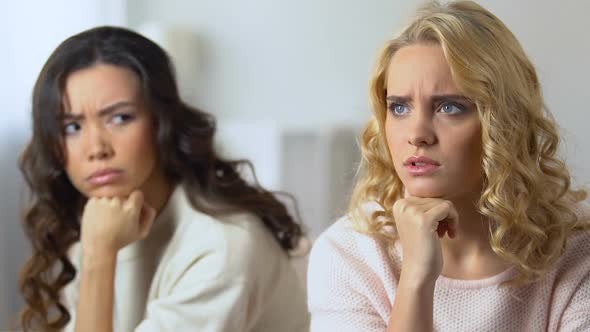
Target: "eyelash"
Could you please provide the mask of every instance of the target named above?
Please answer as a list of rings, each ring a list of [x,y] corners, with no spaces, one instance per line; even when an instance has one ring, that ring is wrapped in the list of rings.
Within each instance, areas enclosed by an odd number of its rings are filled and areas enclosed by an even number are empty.
[[[71,122],[66,124],[63,126],[63,135],[65,136],[69,136],[73,135],[79,131],[80,130],[80,126],[79,123],[75,122]],[[77,129],[76,128],[76,132],[70,133],[69,134],[67,130],[68,128],[69,127],[75,125],[76,125]]]
[[[410,108],[406,105],[398,103],[390,103],[387,107],[392,115],[397,117],[401,117],[406,115]],[[452,102],[442,102],[436,109],[437,111],[441,111],[444,107],[449,106],[453,106],[455,107],[460,111],[452,113],[446,112],[441,112],[441,113],[454,115],[452,114],[458,114],[462,113],[466,110],[465,106],[458,103]],[[401,106],[407,109],[408,109],[405,114],[400,114],[395,112],[395,108],[399,106]]]
[[[125,113],[119,113],[121,114],[112,115],[114,116],[110,119],[112,120],[118,117],[123,118],[122,123],[126,123],[131,121],[135,118],[133,115]]]
[[[74,121],[75,122],[66,123],[63,127],[63,135],[65,136],[69,136],[73,135],[77,133],[81,130],[81,127],[79,123]],[[117,122],[115,122],[115,125],[124,125],[129,122],[135,119],[135,116],[131,114],[125,113],[120,113],[112,116],[108,121],[112,122],[117,118],[121,118],[121,121]],[[68,127],[72,126],[74,125],[76,126],[76,130],[77,131],[68,133]]]
[[[407,108],[407,106],[402,104],[396,103],[392,103],[388,105],[388,108],[392,115],[397,116],[403,116],[403,114],[396,113],[396,108],[400,106]]]

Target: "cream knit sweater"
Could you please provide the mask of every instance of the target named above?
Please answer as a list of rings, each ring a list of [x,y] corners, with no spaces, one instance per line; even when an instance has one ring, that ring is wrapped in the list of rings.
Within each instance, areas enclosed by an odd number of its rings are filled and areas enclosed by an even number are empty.
[[[181,332],[185,331],[224,332],[306,332],[309,328],[309,317],[305,303],[305,292],[287,256],[270,233],[256,218],[244,214],[215,218],[194,210],[179,185],[171,197],[166,207],[156,220],[148,238],[123,248],[118,254],[116,272],[114,314],[114,331],[158,332],[162,331]],[[73,331],[78,300],[79,281],[78,277],[64,290],[72,320],[65,331]],[[81,265],[79,246],[72,250],[73,262],[78,269]]]

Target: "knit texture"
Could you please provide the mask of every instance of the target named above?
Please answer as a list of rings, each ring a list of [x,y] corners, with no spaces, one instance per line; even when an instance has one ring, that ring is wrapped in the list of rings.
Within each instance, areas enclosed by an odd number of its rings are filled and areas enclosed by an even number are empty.
[[[551,271],[539,281],[518,288],[499,285],[517,274],[512,268],[489,278],[478,280],[458,280],[440,276],[435,285],[433,318],[435,331],[590,331],[590,232],[583,232],[570,237],[565,253]],[[350,220],[345,217],[336,222],[317,239],[311,253],[308,274],[308,304],[312,319],[311,332],[338,331],[384,332],[387,328],[401,270],[401,248],[399,241],[395,244],[396,254],[393,260],[388,256],[386,244],[382,241],[355,231]]]

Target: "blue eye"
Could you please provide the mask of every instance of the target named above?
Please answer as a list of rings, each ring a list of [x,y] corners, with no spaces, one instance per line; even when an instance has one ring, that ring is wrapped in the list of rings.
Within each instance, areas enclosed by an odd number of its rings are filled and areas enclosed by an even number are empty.
[[[81,128],[79,124],[74,122],[75,123],[70,123],[64,126],[63,131],[64,134],[67,135],[72,135],[77,133]]]
[[[441,113],[452,114],[460,113],[464,111],[464,108],[461,106],[455,104],[449,103],[445,104],[444,103],[440,109]]]
[[[393,114],[393,115],[397,116],[404,115],[409,111],[408,107],[404,105],[395,103],[392,103],[389,107],[389,108]]]

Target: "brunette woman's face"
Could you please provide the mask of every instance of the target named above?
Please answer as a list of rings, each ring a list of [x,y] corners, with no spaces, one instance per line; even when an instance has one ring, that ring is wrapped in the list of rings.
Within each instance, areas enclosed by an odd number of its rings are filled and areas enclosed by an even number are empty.
[[[77,190],[87,197],[125,197],[138,188],[145,192],[157,190],[154,186],[157,178],[162,176],[158,161],[154,119],[142,102],[139,79],[133,72],[125,68],[106,64],[99,64],[71,73],[66,81],[63,101],[62,128],[63,145],[66,159],[65,170],[70,180]]]

